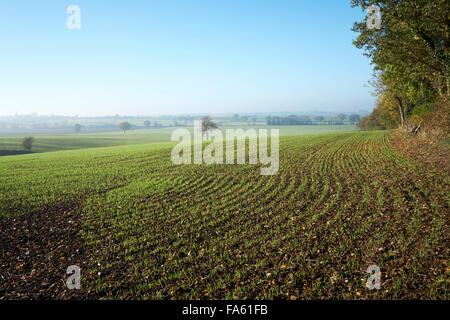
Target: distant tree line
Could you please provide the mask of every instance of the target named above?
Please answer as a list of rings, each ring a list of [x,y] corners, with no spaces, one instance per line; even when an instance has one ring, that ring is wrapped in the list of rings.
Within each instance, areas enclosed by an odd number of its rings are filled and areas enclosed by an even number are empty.
[[[326,120],[324,116],[316,116],[313,121],[309,116],[301,115],[303,116],[290,115],[286,117],[274,116],[270,116],[266,117],[267,125],[276,125],[280,126],[287,125],[341,125],[345,124],[356,123],[360,118],[360,116],[356,114],[352,114],[348,116],[348,120],[346,122],[347,116],[344,114],[340,114],[334,119],[330,119]]]
[[[245,115],[233,114],[231,118],[231,121],[244,121],[242,122],[250,121],[255,122],[257,121],[257,117],[256,115],[252,115],[248,116]]]
[[[152,121],[154,122],[147,120],[144,121],[144,126],[147,128],[162,128],[163,126],[162,124],[157,121]],[[174,121],[174,126],[177,126],[177,121]]]

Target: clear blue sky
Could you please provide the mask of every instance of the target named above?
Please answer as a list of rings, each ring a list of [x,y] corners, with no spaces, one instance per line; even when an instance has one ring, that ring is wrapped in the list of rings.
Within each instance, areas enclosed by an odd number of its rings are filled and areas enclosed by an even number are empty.
[[[250,112],[280,111],[297,112],[314,110],[331,111],[349,111],[373,108],[374,100],[366,84],[371,76],[372,69],[368,60],[351,44],[356,35],[350,30],[354,21],[363,19],[364,13],[358,8],[350,8],[350,0],[159,0],[136,1],[100,0],[28,0],[1,0],[0,5],[0,115],[37,113],[41,114],[80,115],[147,114]],[[72,4],[81,7],[81,30],[66,29],[67,7]]]

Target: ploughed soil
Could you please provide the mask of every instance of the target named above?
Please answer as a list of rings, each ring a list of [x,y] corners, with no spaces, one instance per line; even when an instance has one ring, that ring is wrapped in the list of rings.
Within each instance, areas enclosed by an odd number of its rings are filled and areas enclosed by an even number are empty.
[[[445,173],[450,173],[450,144],[420,137],[421,136],[416,136],[397,130],[390,132],[389,139],[393,146],[408,157],[424,164],[425,166],[443,171]]]
[[[73,299],[88,298],[88,288],[83,288],[83,270],[87,263],[87,254],[83,239],[80,234],[81,226],[81,215],[76,203],[68,203],[32,213],[6,218],[0,218],[0,299]],[[81,270],[81,289],[68,289],[65,281],[71,276],[65,273],[70,265],[78,265]]]

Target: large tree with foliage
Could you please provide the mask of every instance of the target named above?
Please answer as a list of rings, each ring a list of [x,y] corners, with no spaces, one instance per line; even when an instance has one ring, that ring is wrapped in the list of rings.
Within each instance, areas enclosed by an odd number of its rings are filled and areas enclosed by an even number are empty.
[[[392,110],[394,103],[398,118],[399,125],[404,126],[416,107],[439,100],[447,101],[449,93],[449,71],[450,63],[448,43],[449,33],[450,1],[443,0],[352,0],[352,7],[360,6],[365,11],[370,6],[375,5],[380,8],[381,18],[381,28],[368,28],[366,20],[354,23],[353,31],[360,33],[354,42],[356,47],[364,50],[366,56],[370,58],[376,73],[375,87],[380,99],[377,106],[379,115],[386,109]]]

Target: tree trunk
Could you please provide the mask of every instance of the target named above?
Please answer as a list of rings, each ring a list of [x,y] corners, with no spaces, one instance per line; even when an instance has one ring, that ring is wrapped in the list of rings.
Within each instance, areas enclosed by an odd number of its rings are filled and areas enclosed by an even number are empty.
[[[395,100],[396,99],[398,103],[399,113],[400,123],[400,127],[403,127],[404,125],[404,117],[405,115],[402,100],[400,97],[395,96]]]
[[[421,122],[414,130],[414,135],[418,135],[417,134],[419,131],[421,127],[421,123],[422,124]]]
[[[450,90],[449,85],[450,87],[450,82],[448,77],[449,76],[445,77],[446,94],[446,97],[449,97],[450,95]]]

